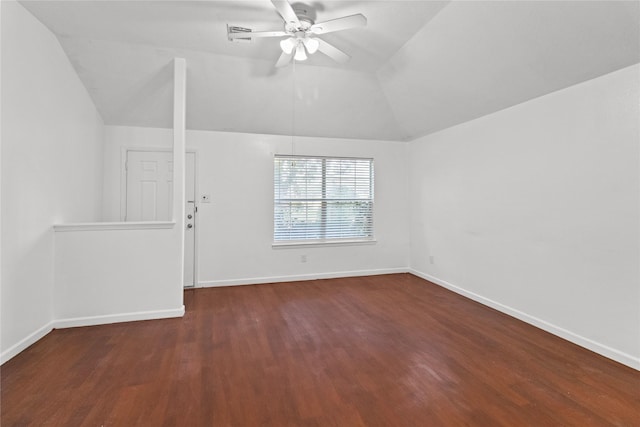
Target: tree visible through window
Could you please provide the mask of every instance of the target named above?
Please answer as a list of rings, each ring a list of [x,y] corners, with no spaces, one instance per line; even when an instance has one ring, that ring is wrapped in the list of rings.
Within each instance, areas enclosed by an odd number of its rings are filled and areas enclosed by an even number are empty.
[[[298,241],[305,242],[314,241],[369,240],[373,239],[373,160],[357,158],[310,157],[294,156],[274,156],[274,242]]]

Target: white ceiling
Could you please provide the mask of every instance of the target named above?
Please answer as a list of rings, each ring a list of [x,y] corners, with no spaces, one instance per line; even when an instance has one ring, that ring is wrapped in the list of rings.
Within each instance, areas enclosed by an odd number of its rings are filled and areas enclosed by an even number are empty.
[[[255,31],[280,30],[283,22],[269,1],[22,1],[23,5],[55,33],[107,124],[159,127],[172,127],[172,57],[185,57],[188,65],[187,126],[191,129],[274,134],[393,140],[408,140],[490,113],[633,64],[640,61],[640,3],[636,1],[338,1],[307,2],[317,10],[316,23],[360,12],[368,18],[368,27],[324,35],[324,39],[353,56],[347,64],[336,64],[318,52],[307,61],[278,70],[273,66],[280,52],[276,39],[256,39],[252,44],[230,43],[226,36],[226,24],[250,27]]]

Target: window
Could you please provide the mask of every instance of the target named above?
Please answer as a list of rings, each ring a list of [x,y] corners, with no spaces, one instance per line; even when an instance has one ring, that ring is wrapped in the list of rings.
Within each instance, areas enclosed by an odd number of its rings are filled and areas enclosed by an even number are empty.
[[[328,243],[344,241],[354,241],[373,240],[373,184],[374,180],[373,159],[293,156],[274,156],[274,243]]]

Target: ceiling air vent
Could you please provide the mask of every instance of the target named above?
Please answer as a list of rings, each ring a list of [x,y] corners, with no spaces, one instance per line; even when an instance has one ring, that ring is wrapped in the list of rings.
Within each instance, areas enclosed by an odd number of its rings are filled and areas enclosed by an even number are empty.
[[[227,30],[228,36],[232,34],[241,33],[251,33],[253,29],[236,26],[232,26],[227,24]],[[245,38],[243,37],[239,37],[234,38],[228,37],[228,41],[239,43],[251,43],[252,39],[249,35]]]

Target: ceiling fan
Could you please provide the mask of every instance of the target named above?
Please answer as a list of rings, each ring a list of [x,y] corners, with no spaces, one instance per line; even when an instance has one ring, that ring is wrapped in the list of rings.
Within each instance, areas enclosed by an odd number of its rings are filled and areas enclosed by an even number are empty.
[[[350,59],[349,55],[316,36],[328,33],[366,26],[368,20],[361,14],[356,14],[319,23],[314,22],[315,12],[305,5],[292,5],[286,0],[270,0],[284,20],[284,31],[249,32],[229,33],[228,38],[233,39],[242,39],[264,37],[287,37],[280,41],[282,53],[277,62],[275,67],[284,67],[294,59],[298,61],[303,61],[307,59],[307,55],[311,55],[319,51],[339,63],[344,63]]]

